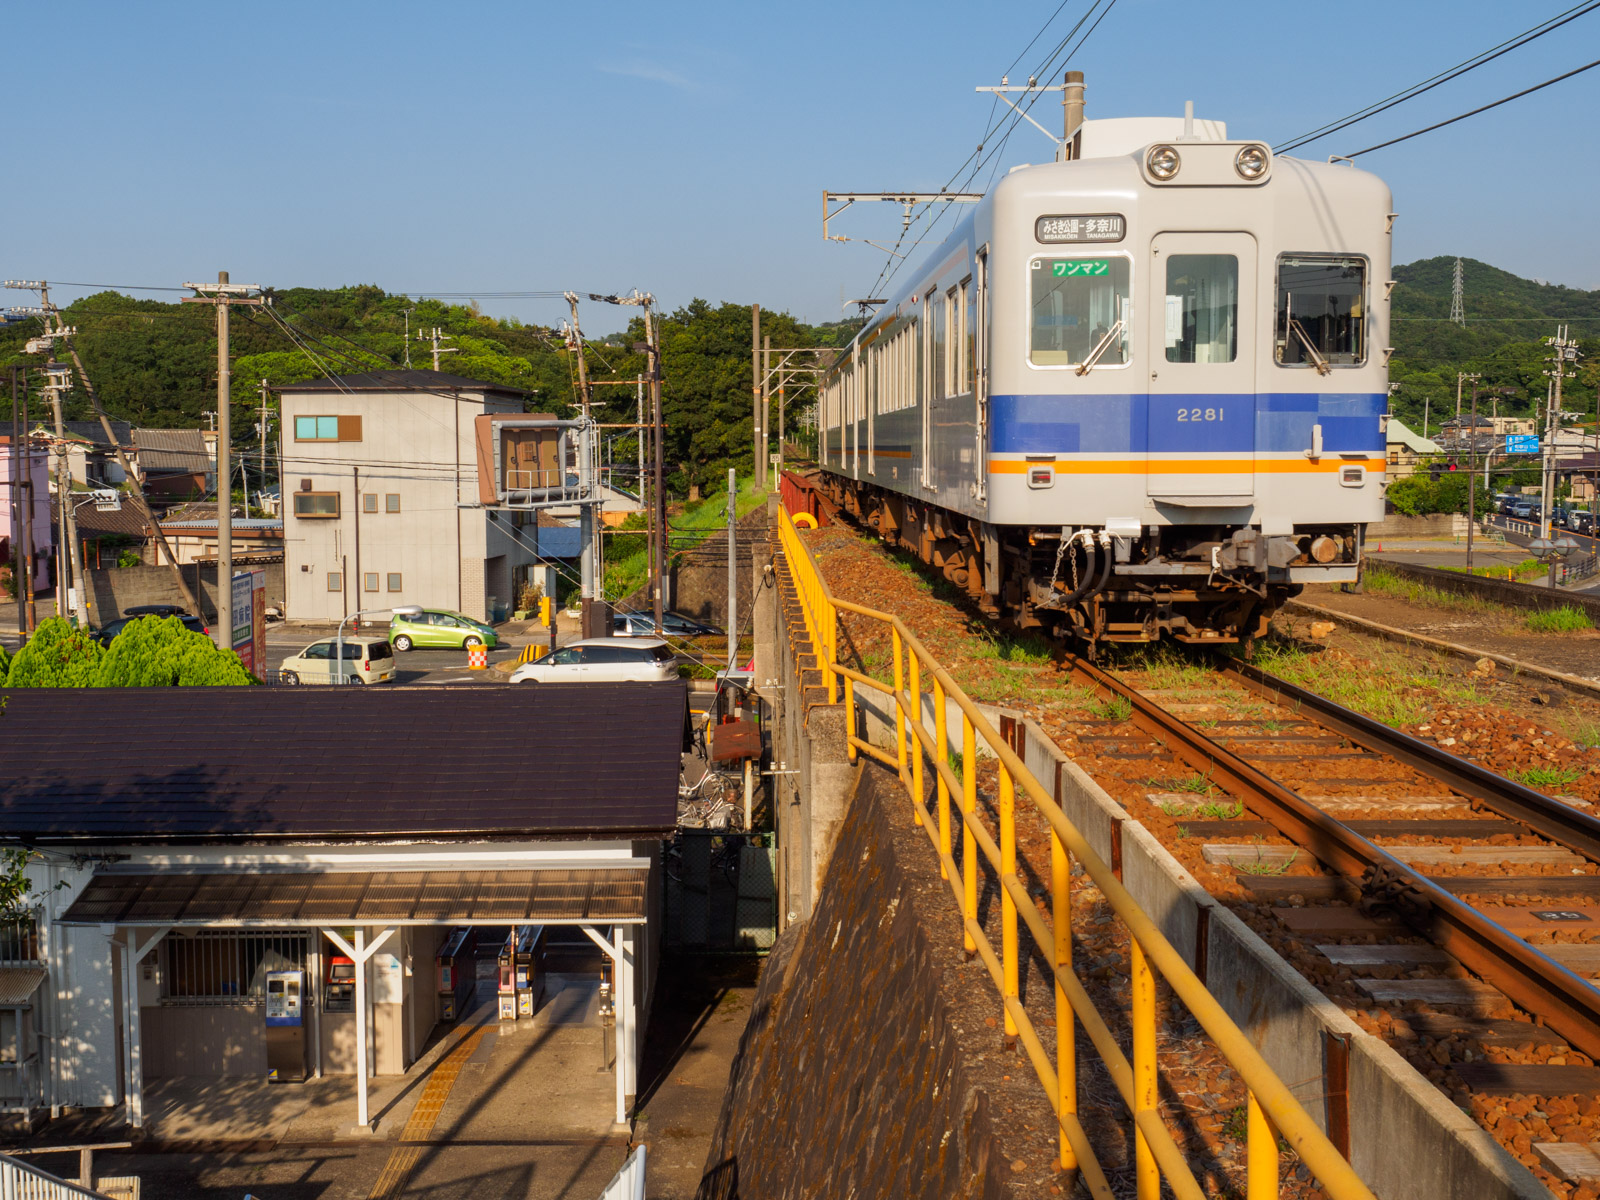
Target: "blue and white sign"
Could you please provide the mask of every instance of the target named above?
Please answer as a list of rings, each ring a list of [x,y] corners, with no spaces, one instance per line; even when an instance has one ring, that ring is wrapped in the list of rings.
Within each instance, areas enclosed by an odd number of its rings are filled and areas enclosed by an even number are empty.
[[[1535,454],[1540,452],[1540,438],[1536,435],[1507,435],[1505,439],[1505,454]]]

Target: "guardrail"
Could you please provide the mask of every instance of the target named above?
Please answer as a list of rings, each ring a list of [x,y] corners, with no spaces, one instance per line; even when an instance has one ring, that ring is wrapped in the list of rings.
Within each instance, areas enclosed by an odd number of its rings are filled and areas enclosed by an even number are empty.
[[[0,1154],[0,1200],[104,1200],[104,1194],[52,1175],[9,1155]]]
[[[834,598],[787,511],[779,508],[779,540],[802,607],[808,640],[833,704],[842,679],[849,758],[864,754],[894,771],[910,796],[913,822],[927,831],[962,917],[964,950],[981,958],[1000,995],[1005,1034],[1020,1042],[1058,1120],[1060,1165],[1079,1169],[1093,1196],[1110,1200],[1112,1191],[1077,1116],[1076,1022],[1081,1022],[1134,1121],[1137,1195],[1142,1200],[1157,1200],[1165,1183],[1179,1200],[1202,1200],[1203,1190],[1157,1109],[1158,1072],[1155,976],[1159,972],[1248,1088],[1247,1117],[1247,1197],[1258,1200],[1278,1194],[1279,1156],[1274,1130],[1293,1148],[1332,1200],[1372,1200],[1371,1192],[1179,954],[981,711],[898,616]],[[1128,930],[1131,962],[1131,1061],[1072,969],[1070,880],[1073,861],[1079,863]],[[1039,911],[1017,874],[1016,808],[1019,790],[1051,826],[1050,919]],[[1056,1035],[1053,1064],[1019,997],[1019,919],[1025,924],[1054,974]],[[893,682],[882,681],[837,661],[839,613],[887,625],[893,645]],[[892,753],[856,736],[855,688],[864,686],[894,700],[895,748]],[[978,918],[980,851],[1000,883],[1001,945],[998,954]],[[977,810],[979,740],[998,761],[998,831],[991,832]],[[961,711],[959,760],[953,758],[946,701]],[[931,684],[934,731],[926,729],[923,700]],[[928,771],[933,771],[934,812],[926,804]],[[954,858],[955,824],[961,838],[961,858]]]

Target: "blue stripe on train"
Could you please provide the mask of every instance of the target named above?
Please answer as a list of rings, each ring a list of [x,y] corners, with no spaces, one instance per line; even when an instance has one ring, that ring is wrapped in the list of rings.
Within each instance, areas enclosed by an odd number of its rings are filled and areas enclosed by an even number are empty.
[[[1310,447],[1313,425],[1322,424],[1324,448],[1332,452],[1384,453],[1385,447],[1377,418],[1386,410],[1387,397],[1380,393],[1248,393],[1244,394],[1200,394],[996,395],[990,401],[991,451],[1002,453],[1222,453],[1299,451]]]

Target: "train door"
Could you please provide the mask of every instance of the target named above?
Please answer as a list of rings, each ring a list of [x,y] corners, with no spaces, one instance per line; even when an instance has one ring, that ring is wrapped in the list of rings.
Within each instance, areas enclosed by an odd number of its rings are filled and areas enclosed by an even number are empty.
[[[977,488],[977,498],[980,503],[986,502],[987,495],[988,453],[988,323],[987,273],[988,252],[987,246],[977,254],[974,281],[976,296],[976,310],[973,329],[968,332],[973,351],[973,379],[975,410],[975,477]]]
[[[865,414],[867,426],[867,474],[875,477],[875,416],[878,408],[881,389],[881,354],[875,342],[868,350],[861,363],[867,385],[865,396]]]
[[[1226,501],[1251,504],[1255,489],[1257,303],[1256,298],[1256,242],[1250,234],[1169,232],[1157,235],[1151,242],[1148,331],[1149,387],[1147,442],[1147,491],[1151,497],[1182,506],[1217,507]]]

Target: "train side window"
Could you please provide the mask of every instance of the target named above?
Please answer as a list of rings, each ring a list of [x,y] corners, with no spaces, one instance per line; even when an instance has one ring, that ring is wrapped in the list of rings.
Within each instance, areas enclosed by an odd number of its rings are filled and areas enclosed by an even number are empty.
[[[1111,255],[1097,258],[1036,258],[1031,265],[1031,309],[1029,361],[1033,366],[1062,367],[1082,364],[1114,329],[1116,334],[1095,362],[1098,367],[1126,365],[1131,349],[1129,313],[1130,263],[1126,256]]]
[[[1229,254],[1174,254],[1167,258],[1165,302],[1165,358],[1172,363],[1232,363],[1237,356],[1238,324],[1238,259]]]
[[[1366,261],[1354,256],[1286,255],[1279,258],[1274,358],[1283,366],[1359,366],[1366,358],[1365,316]]]

